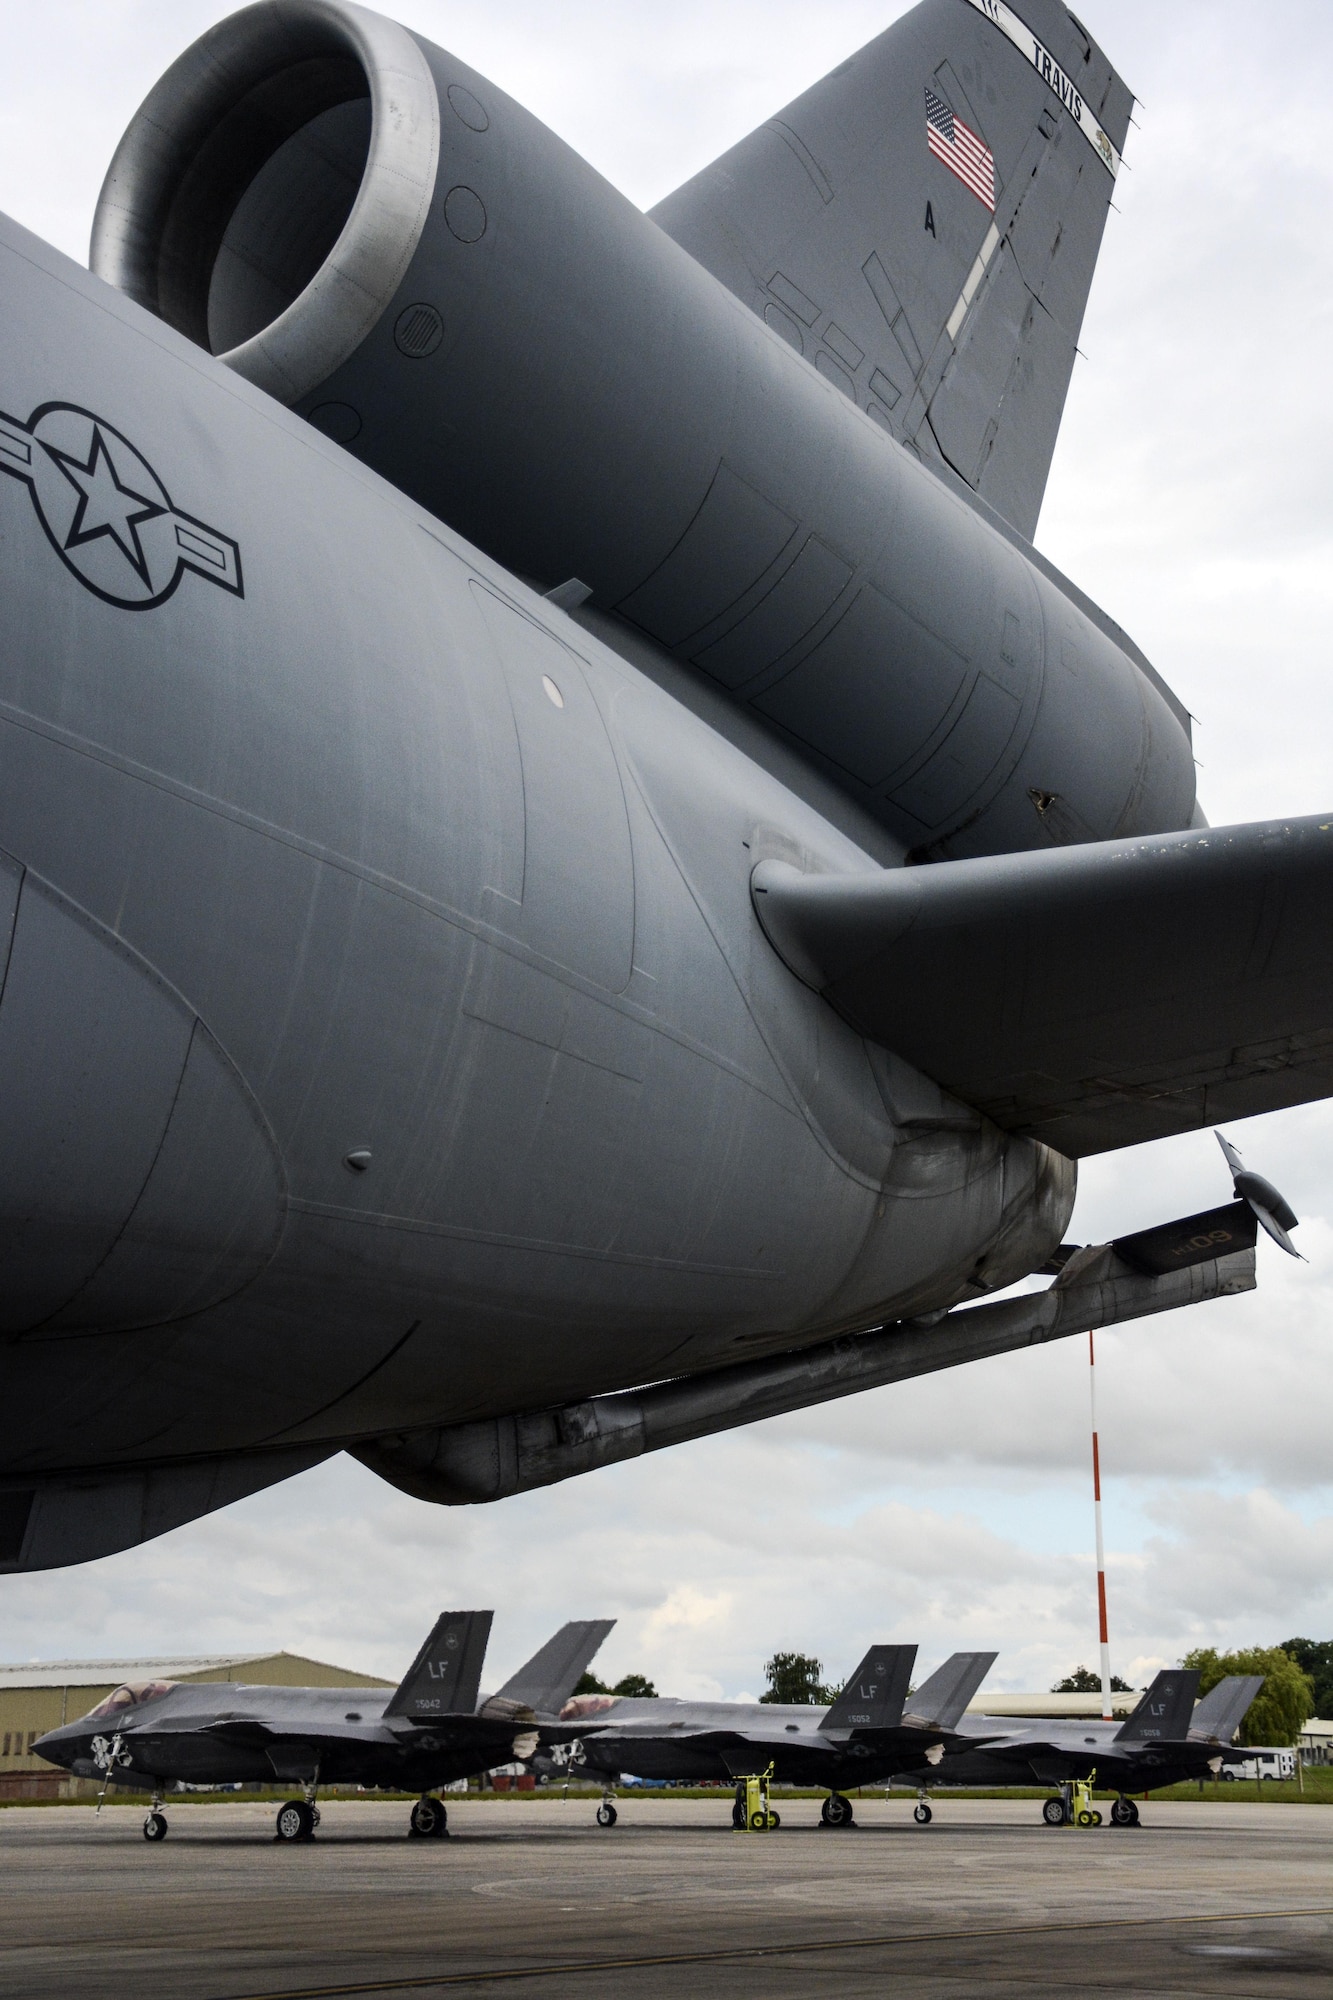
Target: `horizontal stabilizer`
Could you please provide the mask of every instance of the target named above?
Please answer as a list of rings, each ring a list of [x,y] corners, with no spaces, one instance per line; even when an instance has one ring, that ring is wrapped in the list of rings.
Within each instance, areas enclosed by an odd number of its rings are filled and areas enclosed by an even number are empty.
[[[1114,1741],[1127,1743],[1141,1741],[1182,1741],[1187,1738],[1201,1675],[1197,1670],[1176,1669],[1159,1672],[1139,1703],[1117,1732]]]
[[[949,1657],[911,1696],[902,1719],[905,1724],[928,1728],[952,1730],[961,1718],[998,1656],[996,1652],[958,1652]]]
[[[861,1728],[892,1728],[900,1722],[917,1650],[916,1645],[889,1645],[871,1648],[819,1724],[820,1731],[843,1731]]]
[[[753,871],[754,904],[767,935],[788,966],[869,1040],[880,1043],[1007,1130],[1041,1139],[1074,1158],[1333,1095],[1333,821],[1308,818],[846,875],[804,875],[784,862],[764,861]]]
[[[1147,1276],[1159,1276],[1253,1248],[1257,1241],[1258,1222],[1248,1203],[1240,1201],[1115,1239],[1111,1247],[1129,1266]]]
[[[1250,1707],[1264,1684],[1264,1677],[1260,1675],[1229,1676],[1218,1682],[1198,1703],[1194,1710],[1190,1726],[1190,1736],[1203,1737],[1229,1746]]]
[[[498,1696],[524,1705],[540,1714],[557,1715],[617,1621],[613,1620],[569,1621],[498,1691]]]
[[[475,1710],[493,1613],[488,1610],[443,1613],[402,1681],[384,1709],[385,1717],[399,1716],[423,1720],[444,1715],[472,1714]]]

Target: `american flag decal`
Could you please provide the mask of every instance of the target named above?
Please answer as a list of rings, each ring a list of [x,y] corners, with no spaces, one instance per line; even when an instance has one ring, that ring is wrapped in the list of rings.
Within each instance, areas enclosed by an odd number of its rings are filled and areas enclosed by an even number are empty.
[[[940,98],[927,88],[925,92],[928,148],[993,214],[996,206],[994,163],[993,153],[984,143]]]

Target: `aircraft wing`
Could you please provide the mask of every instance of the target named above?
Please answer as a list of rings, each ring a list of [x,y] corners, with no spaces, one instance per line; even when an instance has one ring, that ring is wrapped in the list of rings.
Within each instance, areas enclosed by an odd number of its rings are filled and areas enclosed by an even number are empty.
[[[1007,1130],[1036,1137],[1074,1158],[1333,1095],[1333,819],[1309,818],[844,875],[804,875],[785,862],[762,861],[752,876],[755,906],[767,935],[788,966],[869,1040],[881,1044]]]

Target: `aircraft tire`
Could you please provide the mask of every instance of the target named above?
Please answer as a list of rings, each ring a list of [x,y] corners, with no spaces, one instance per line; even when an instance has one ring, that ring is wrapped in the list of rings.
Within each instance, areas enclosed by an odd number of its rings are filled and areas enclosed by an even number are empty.
[[[439,1800],[428,1794],[413,1803],[409,1817],[409,1833],[421,1837],[441,1837],[447,1832],[447,1810]]]
[[[733,1803],[732,1810],[732,1827],[737,1830],[744,1830],[746,1826],[746,1813],[744,1804],[738,1801]]]
[[[851,1801],[843,1795],[833,1792],[823,1803],[821,1810],[821,1823],[826,1826],[839,1829],[850,1827],[854,1824],[854,1812]]]
[[[614,1826],[618,1818],[616,1807],[609,1803],[603,1803],[597,1808],[596,1819],[597,1823],[600,1827],[607,1828]]]
[[[932,1808],[926,1802],[918,1802],[914,1809],[913,1816],[916,1823],[920,1825],[929,1824],[933,1818]]]
[[[1111,1824],[1118,1827],[1133,1827],[1140,1824],[1140,1816],[1138,1806],[1135,1801],[1124,1798],[1119,1798],[1113,1802],[1110,1811]]]
[[[143,1836],[147,1841],[156,1843],[165,1839],[168,1832],[168,1823],[164,1815],[155,1811],[148,1814],[143,1824]]]
[[[286,1801],[279,1809],[275,1821],[276,1836],[278,1840],[288,1844],[312,1838],[314,1829],[314,1815],[312,1809],[303,1801]]]
[[[1063,1801],[1058,1798],[1050,1798],[1043,1803],[1042,1815],[1046,1824],[1050,1826],[1063,1826],[1066,1822],[1066,1814]]]

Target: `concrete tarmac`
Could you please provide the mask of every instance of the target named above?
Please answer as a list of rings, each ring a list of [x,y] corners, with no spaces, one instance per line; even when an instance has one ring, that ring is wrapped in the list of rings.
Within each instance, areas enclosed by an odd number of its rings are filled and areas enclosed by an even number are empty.
[[[915,1827],[909,1798],[858,1802],[856,1831],[819,1831],[817,1801],[787,1801],[778,1833],[733,1833],[726,1795],[711,1803],[656,1797],[624,1801],[614,1830],[594,1825],[594,1801],[451,1801],[449,1840],[407,1839],[404,1804],[329,1803],[314,1842],[290,1848],[274,1843],[272,1805],[168,1802],[169,1839],[154,1847],[141,1838],[142,1809],[73,1807],[0,1810],[0,1994],[7,2000],[146,2000],[323,2000],[334,1995],[531,1993],[643,2000],[666,1994],[774,2000],[910,1993],[913,2000],[1014,1994],[1215,1995],[1328,2000],[1333,1991],[1333,1807],[1146,1803],[1140,1829],[1046,1829],[1036,1801],[938,1802],[932,1826]]]

